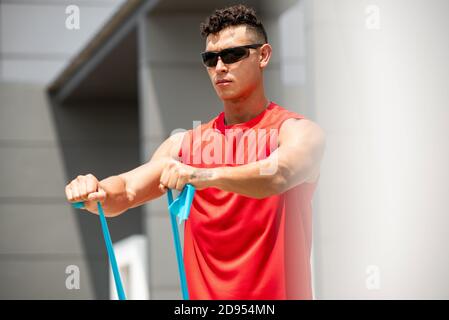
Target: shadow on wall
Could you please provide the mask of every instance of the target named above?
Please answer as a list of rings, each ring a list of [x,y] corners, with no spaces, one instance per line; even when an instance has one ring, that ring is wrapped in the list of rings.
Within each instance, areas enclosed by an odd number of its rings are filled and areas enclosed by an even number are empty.
[[[65,104],[59,104],[53,101],[51,103],[52,114],[59,145],[68,183],[79,175],[91,173],[100,180],[132,169],[138,166],[140,162],[139,153],[140,149],[137,102],[131,101],[127,102],[113,103],[109,101],[96,102],[87,100]],[[105,245],[102,235],[98,216],[85,211],[73,209],[81,236],[86,262],[89,268],[89,274],[96,299],[109,299],[109,269]],[[115,242],[134,234],[142,234],[142,207],[137,207],[126,212],[122,215],[108,220],[112,240]]]

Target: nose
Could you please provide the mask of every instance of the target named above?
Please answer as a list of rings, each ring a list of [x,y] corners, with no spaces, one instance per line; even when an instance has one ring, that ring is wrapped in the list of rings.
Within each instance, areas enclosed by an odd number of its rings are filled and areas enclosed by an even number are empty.
[[[218,59],[217,64],[215,70],[216,68],[216,72],[225,72],[227,69],[226,65],[225,65],[221,59],[221,57],[218,57]]]

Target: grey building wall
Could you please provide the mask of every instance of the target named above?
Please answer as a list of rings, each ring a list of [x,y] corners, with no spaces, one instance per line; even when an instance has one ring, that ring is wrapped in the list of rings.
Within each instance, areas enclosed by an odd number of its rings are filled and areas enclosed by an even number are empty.
[[[116,11],[125,0],[44,0],[40,1],[32,0],[0,0],[0,80],[5,81],[23,83],[47,83],[53,79],[76,53],[84,47],[91,38],[101,27],[110,16]],[[77,5],[80,10],[80,30],[70,30],[66,28],[66,21],[67,15],[65,11],[68,5]]]
[[[0,111],[0,134],[2,138],[0,146],[0,256],[2,289],[0,297],[6,299],[47,299],[108,298],[108,265],[100,225],[97,216],[73,209],[65,201],[64,185],[80,174],[92,173],[100,179],[132,169],[139,160],[137,105],[115,104],[75,104],[68,106],[54,105],[48,100],[44,88],[35,85],[13,84],[3,83],[0,87],[0,100],[2,104]],[[114,241],[120,240],[128,235],[142,232],[140,208],[136,208],[119,217],[108,220],[111,234]],[[65,268],[70,265],[79,266],[81,285],[80,290],[67,290]]]
[[[65,201],[64,186],[77,175],[91,172],[102,178],[131,169],[139,160],[138,129],[138,111],[136,102],[107,103],[83,103],[66,106],[58,106],[51,103],[46,95],[46,85],[87,41],[116,8],[120,1],[0,1],[0,230],[0,299],[72,299],[109,298],[107,261],[100,226],[96,216],[72,209]],[[110,220],[111,233],[114,241],[133,233],[141,233],[140,213],[136,210],[125,216]],[[65,30],[65,7],[69,4],[78,4],[81,10],[81,28],[78,32]],[[65,272],[68,265],[77,265],[80,270],[80,290],[68,290],[65,285],[67,276]]]

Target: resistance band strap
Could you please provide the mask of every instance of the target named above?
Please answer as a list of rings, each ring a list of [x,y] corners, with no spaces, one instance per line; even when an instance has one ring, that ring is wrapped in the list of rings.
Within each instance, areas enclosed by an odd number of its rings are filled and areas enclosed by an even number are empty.
[[[185,269],[180,240],[179,235],[178,227],[176,221],[176,216],[179,219],[178,224],[187,219],[189,215],[191,206],[193,199],[195,190],[194,186],[190,184],[186,184],[184,188],[181,193],[176,200],[173,201],[173,196],[171,188],[167,190],[168,204],[169,212],[174,240],[176,254],[181,285],[182,295],[184,300],[189,300],[188,287],[185,273]]]
[[[173,200],[172,190],[168,189],[167,193],[168,201],[168,205],[176,254],[179,274],[181,283],[182,294],[184,300],[189,300],[187,281],[186,279],[185,270],[178,227],[175,219],[178,218],[178,224],[181,224],[181,222],[188,219],[189,214],[195,191],[194,185],[187,184],[177,199]],[[113,248],[112,243],[105,216],[100,202],[97,202],[98,210],[109,259],[113,272],[117,294],[120,300],[126,300]],[[77,202],[72,204],[72,206],[79,209],[84,207],[84,202]]]
[[[101,225],[109,259],[113,273],[114,278],[116,287],[116,289],[119,300],[126,300],[126,298],[122,284],[120,275],[112,243],[107,223],[102,207],[100,202],[97,202],[97,204]],[[73,207],[78,208],[84,208],[84,202],[77,202],[72,204]]]

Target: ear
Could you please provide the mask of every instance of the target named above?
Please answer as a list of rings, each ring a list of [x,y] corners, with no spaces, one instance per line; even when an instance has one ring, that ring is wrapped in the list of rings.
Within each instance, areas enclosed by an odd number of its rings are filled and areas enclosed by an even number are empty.
[[[267,43],[268,44],[264,44],[260,49],[260,53],[259,58],[260,59],[259,64],[262,69],[264,69],[268,64],[272,54],[272,49],[271,45]]]

